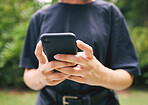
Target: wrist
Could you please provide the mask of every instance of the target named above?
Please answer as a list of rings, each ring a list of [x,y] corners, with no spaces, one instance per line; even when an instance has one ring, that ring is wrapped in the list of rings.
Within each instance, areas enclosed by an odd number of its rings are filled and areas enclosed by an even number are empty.
[[[111,75],[114,71],[113,70],[108,68],[104,66],[104,68],[103,68],[101,76],[102,80],[101,85],[104,86],[105,86],[111,82],[109,81],[112,81]]]
[[[43,75],[41,73],[39,69],[36,70],[36,71],[38,75],[38,83],[37,84],[41,87],[45,87],[46,86],[46,82]]]
[[[111,72],[115,72],[113,70],[106,67],[100,63],[96,70],[96,72],[98,79],[99,83],[98,81],[98,85],[104,87],[108,84],[109,84],[111,80],[110,75],[111,74],[113,73]]]

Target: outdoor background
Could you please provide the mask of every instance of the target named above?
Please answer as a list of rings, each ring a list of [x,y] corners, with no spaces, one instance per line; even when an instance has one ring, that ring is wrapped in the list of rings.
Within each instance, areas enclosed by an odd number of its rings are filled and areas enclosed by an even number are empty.
[[[24,84],[23,79],[23,70],[18,67],[25,36],[31,16],[35,11],[41,8],[45,8],[47,6],[56,2],[56,0],[38,0],[40,1],[34,0],[0,0],[0,105],[33,105],[35,101],[37,95],[37,91],[32,91]],[[113,2],[114,4],[118,6],[118,7],[124,15],[128,25],[131,36],[138,56],[141,70],[142,74],[143,75],[139,77],[135,77],[135,80],[131,88],[122,92],[118,92],[121,105],[148,105],[148,0],[105,0],[108,1]]]

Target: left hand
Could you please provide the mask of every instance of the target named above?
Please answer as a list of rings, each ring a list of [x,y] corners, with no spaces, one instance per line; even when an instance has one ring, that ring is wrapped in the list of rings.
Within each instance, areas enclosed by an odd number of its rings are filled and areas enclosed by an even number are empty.
[[[98,86],[101,81],[103,74],[102,70],[106,70],[106,67],[101,64],[95,57],[93,54],[93,52],[92,47],[91,47],[83,42],[79,40],[76,41],[78,48],[79,48],[84,52],[78,52],[77,55],[58,54],[54,56],[56,60],[68,62],[78,64],[76,67],[67,67],[55,69],[63,73],[71,75],[66,79],[72,80],[77,82],[86,84],[90,85],[94,85]]]

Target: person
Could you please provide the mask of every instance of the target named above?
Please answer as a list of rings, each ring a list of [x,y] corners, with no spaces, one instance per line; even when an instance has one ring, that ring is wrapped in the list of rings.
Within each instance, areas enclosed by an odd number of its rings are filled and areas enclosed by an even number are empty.
[[[130,37],[124,17],[117,7],[112,3],[99,0],[100,1],[88,0],[60,0],[51,6],[44,9],[41,9],[34,13],[31,19],[30,23],[25,40],[25,42],[20,62],[20,67],[25,69],[24,74],[24,81],[28,87],[34,90],[40,90],[38,97],[36,101],[36,105],[118,105],[119,103],[116,94],[113,90],[122,90],[128,88],[132,84],[134,75],[140,75],[138,60]],[[75,55],[58,54],[53,57],[57,60],[48,62],[46,56],[43,51],[43,47],[40,40],[40,36],[45,33],[63,33],[65,32],[71,32],[75,34],[77,38],[76,44],[79,49],[78,53]],[[54,72],[55,69],[59,72]]]

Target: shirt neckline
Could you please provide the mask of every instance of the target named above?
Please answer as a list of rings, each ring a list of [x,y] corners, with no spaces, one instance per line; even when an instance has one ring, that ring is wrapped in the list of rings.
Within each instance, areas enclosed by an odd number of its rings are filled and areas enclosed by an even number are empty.
[[[71,4],[67,3],[57,2],[57,4],[64,6],[69,6],[76,7],[80,7],[89,6],[95,3],[95,1],[92,1],[92,2],[85,4]]]

